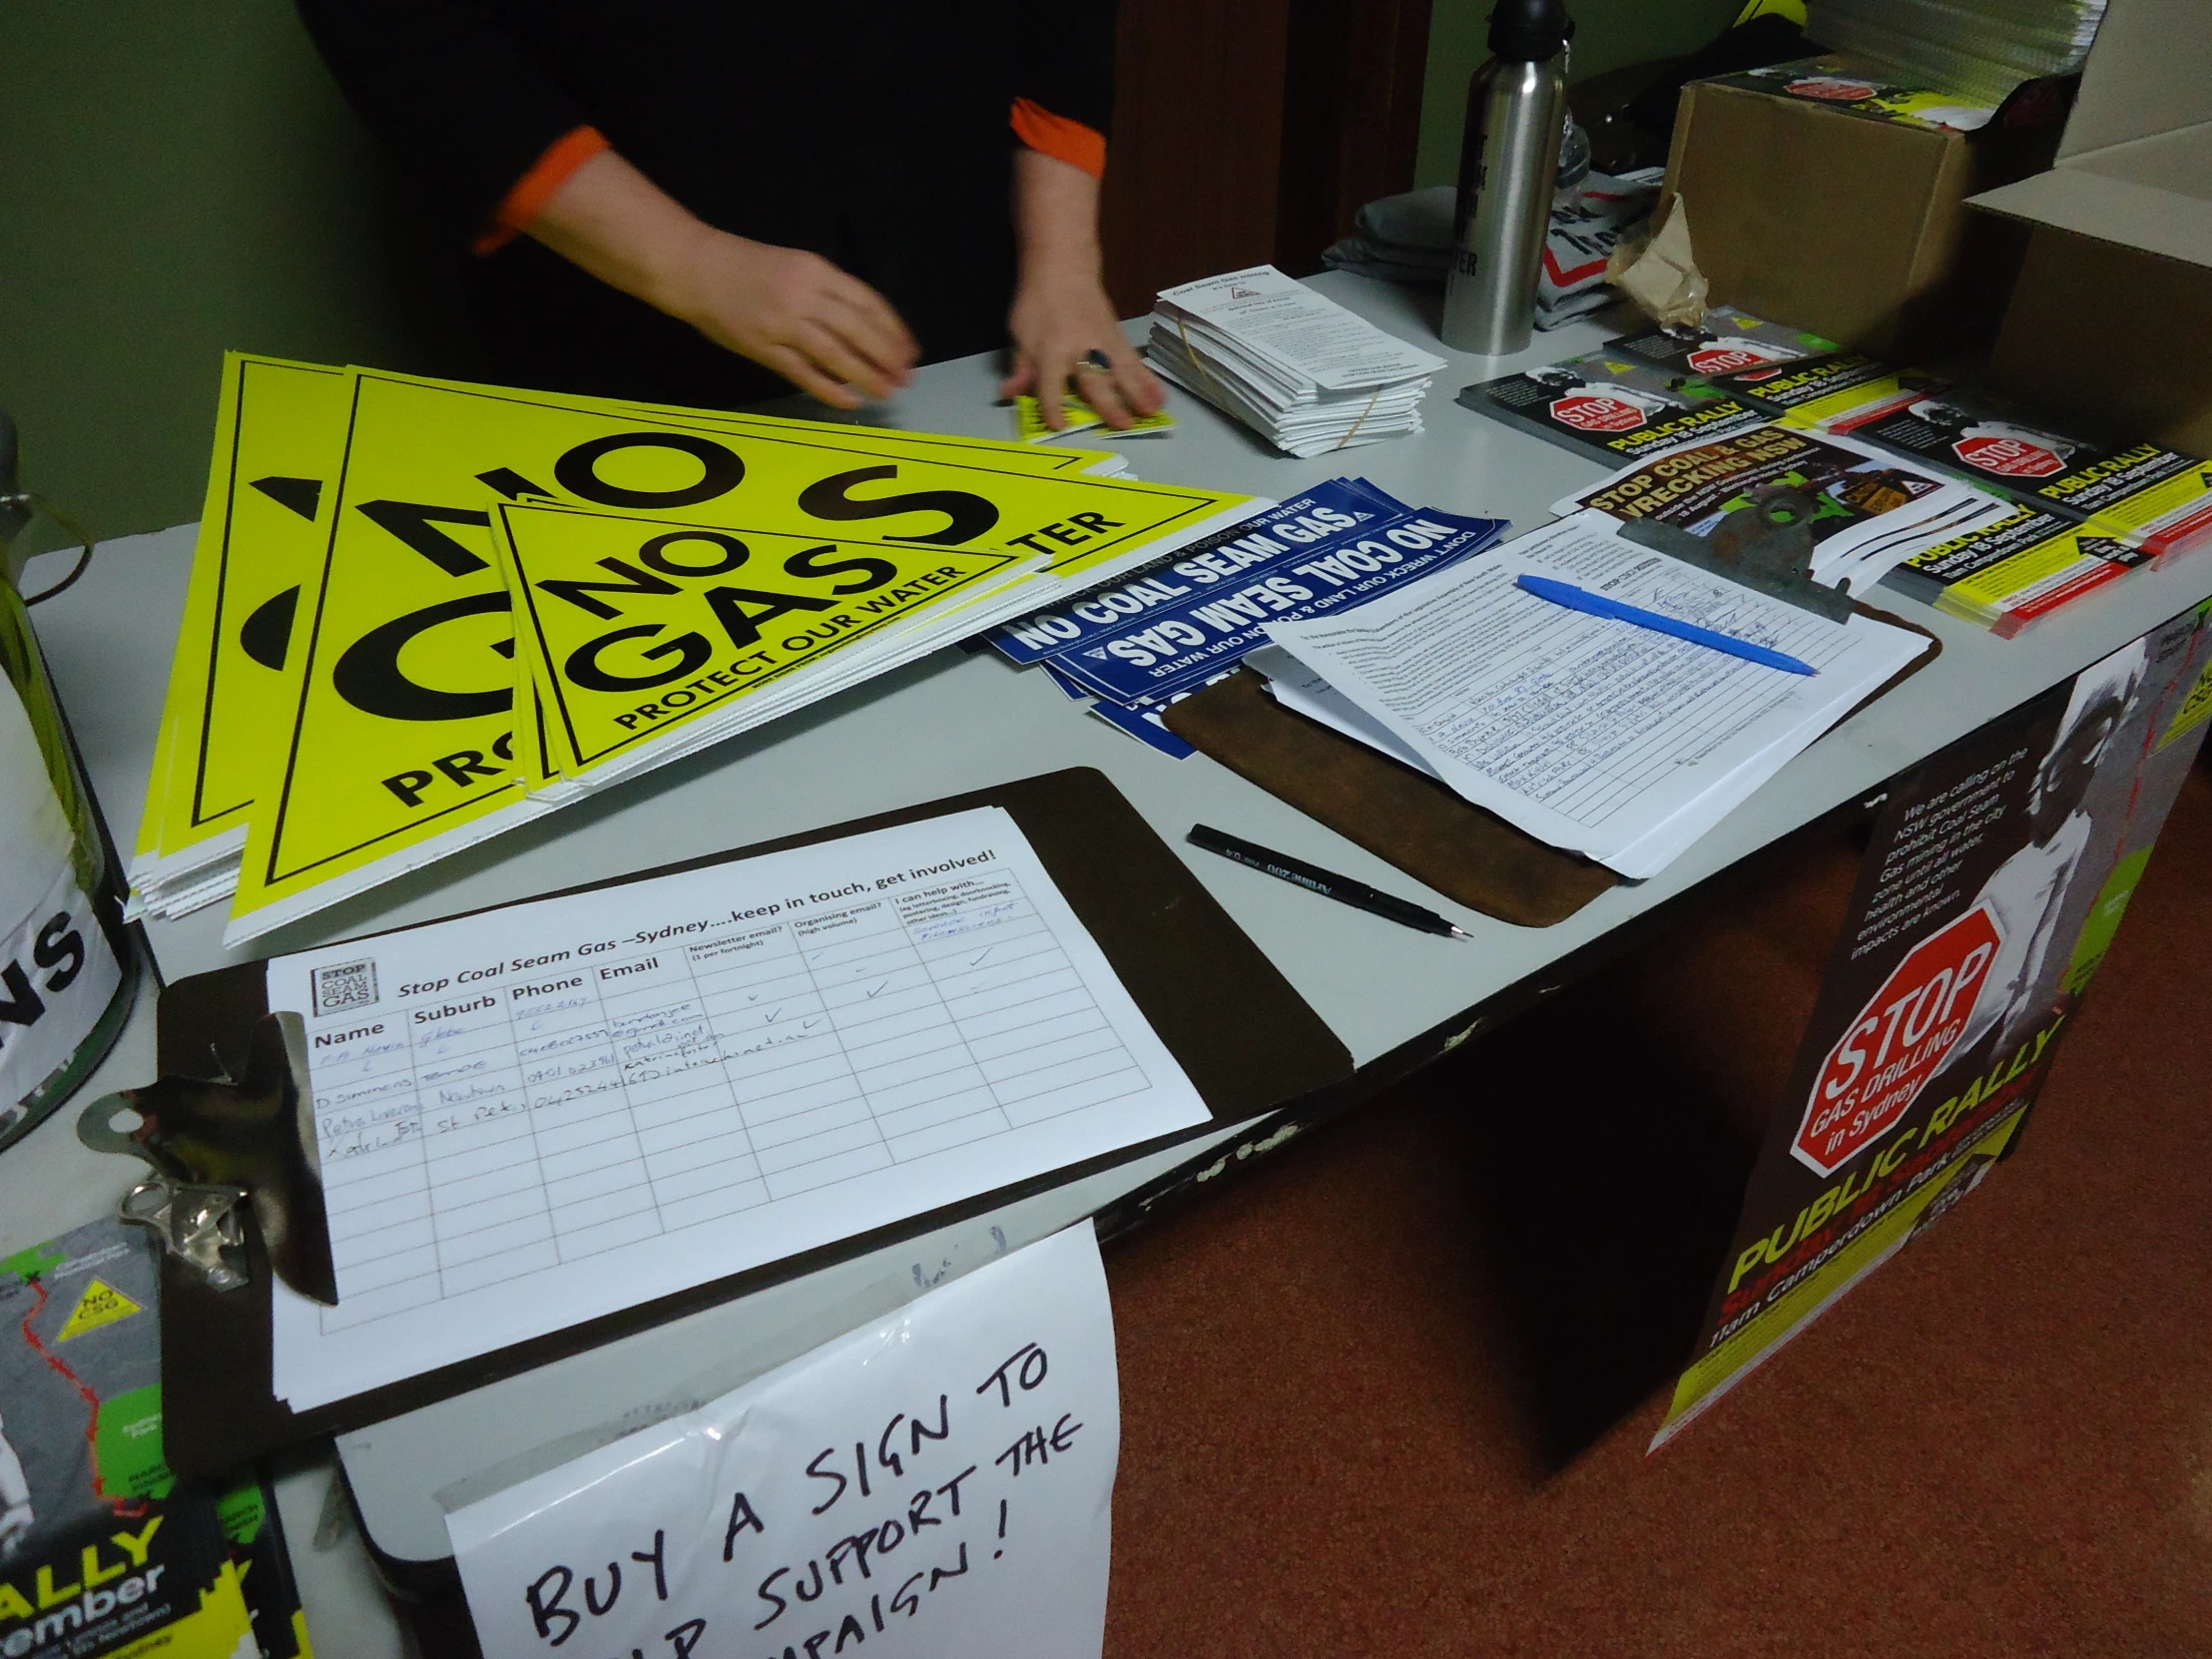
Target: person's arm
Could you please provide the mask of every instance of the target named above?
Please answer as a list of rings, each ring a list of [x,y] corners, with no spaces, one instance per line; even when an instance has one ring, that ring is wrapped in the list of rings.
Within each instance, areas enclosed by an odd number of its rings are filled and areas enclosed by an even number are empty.
[[[896,312],[876,291],[816,254],[743,239],[705,225],[610,149],[583,162],[527,221],[526,234],[601,279],[693,325],[718,344],[760,362],[824,401],[847,409],[881,397],[908,380],[918,347]]]
[[[491,256],[518,234],[529,234],[604,280],[694,324],[718,343],[756,359],[827,401],[848,407],[903,382],[916,353],[903,325],[880,295],[809,253],[756,243],[711,230],[614,153],[569,92],[508,35],[483,0],[297,0],[299,12],[340,89],[438,217],[479,256]]]
[[[1019,262],[1009,327],[1014,368],[1000,395],[1035,394],[1048,426],[1065,426],[1059,399],[1069,380],[1112,426],[1126,428],[1135,414],[1157,411],[1165,397],[1159,382],[1121,334],[1114,306],[1104,287],[1098,230],[1098,207],[1112,113],[1116,0],[1021,0],[1016,9],[1018,85],[1010,120],[1017,139],[1012,202]],[[1100,371],[1088,360],[1096,350],[1109,367]]]
[[[1160,383],[1122,334],[1114,307],[1104,287],[1097,225],[1099,179],[1054,156],[1024,147],[1015,154],[1014,213],[1019,259],[1017,287],[1009,318],[1014,370],[1001,386],[1001,396],[1033,393],[1047,426],[1062,428],[1061,391],[1074,376],[1077,391],[1115,428],[1128,428],[1135,415],[1155,412],[1165,400]],[[1088,360],[1095,350],[1111,365],[1102,372]]]
[[[546,194],[593,150],[606,146],[573,96],[505,32],[483,0],[295,0],[299,14],[338,88],[432,214],[460,243],[488,253],[515,231],[500,215],[510,197]]]

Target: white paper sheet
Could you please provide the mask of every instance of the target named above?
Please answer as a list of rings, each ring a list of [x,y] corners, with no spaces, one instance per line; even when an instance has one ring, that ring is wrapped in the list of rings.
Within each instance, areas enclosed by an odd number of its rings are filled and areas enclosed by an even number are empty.
[[[1439,775],[1420,754],[1388,728],[1331,687],[1326,679],[1279,646],[1269,646],[1248,655],[1243,665],[1264,677],[1269,694],[1284,708],[1336,731],[1434,779]]]
[[[559,1646],[577,1654],[640,1653],[663,1659],[853,1652],[881,1659],[1097,1659],[1102,1650],[1110,1551],[1110,1501],[1119,1448],[1119,1401],[1110,1303],[1094,1234],[1087,1222],[1004,1258],[714,1401],[450,1513],[447,1527],[486,1659],[535,1659]]]
[[[1245,356],[1256,366],[1276,369],[1288,384],[1307,382],[1324,391],[1348,391],[1435,373],[1444,360],[1408,344],[1269,265],[1205,278],[1162,290],[1156,297],[1156,310],[1170,317],[1183,316],[1186,330],[1199,323],[1226,349]]]
[[[1452,790],[1552,844],[1584,852],[1631,878],[1651,875],[1852,707],[1930,646],[1928,639],[1858,616],[1840,625],[1621,540],[1603,514],[1588,513],[1553,525],[1334,619],[1269,625],[1270,637],[1421,757]],[[1821,671],[1810,678],[1755,664],[1654,631],[1557,607],[1513,586],[1520,573],[1545,574],[1802,658]]]
[[[320,1159],[341,1303],[329,1310],[274,1286],[275,1387],[296,1410],[417,1375],[1206,1121],[1207,1110],[1007,814],[992,808],[281,957],[268,964],[269,1005],[305,1018]]]
[[[1268,677],[1268,690],[1281,705],[1442,782],[1436,771],[1420,754],[1279,646],[1249,656],[1247,663]],[[1774,770],[1755,755],[1626,849],[1621,857],[1649,868],[1663,867],[1745,800]]]

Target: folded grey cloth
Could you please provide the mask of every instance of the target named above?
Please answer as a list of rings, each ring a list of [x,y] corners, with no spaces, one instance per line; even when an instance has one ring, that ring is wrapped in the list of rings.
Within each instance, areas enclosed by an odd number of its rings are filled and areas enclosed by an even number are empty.
[[[1356,240],[1395,253],[1431,255],[1440,262],[1452,245],[1457,190],[1451,186],[1436,186],[1382,199],[1363,206],[1356,215]]]
[[[1603,279],[1607,259],[1615,245],[1642,224],[1656,202],[1663,171],[1657,168],[1619,177],[1591,172],[1555,198],[1538,286],[1536,326],[1550,328],[1601,307],[1616,295]],[[1457,192],[1451,186],[1437,186],[1382,199],[1364,206],[1356,217],[1354,234],[1333,245],[1323,256],[1327,267],[1392,281],[1434,286],[1442,285],[1451,246]]]

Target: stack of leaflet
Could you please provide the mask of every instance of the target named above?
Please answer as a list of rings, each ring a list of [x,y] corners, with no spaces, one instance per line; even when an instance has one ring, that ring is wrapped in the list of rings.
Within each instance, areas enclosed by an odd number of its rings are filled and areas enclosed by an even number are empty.
[[[2212,543],[2212,462],[2153,442],[2062,430],[2028,415],[2002,398],[1946,387],[1852,427],[1854,438],[1913,457],[2030,507],[2094,525],[2100,533],[2134,541],[2152,558],[2167,558]]]
[[[1649,522],[1704,539],[1711,536],[1729,514],[1744,509],[1762,486],[1786,486],[1812,499],[1810,575],[1814,581],[1860,596],[1901,563],[1942,542],[1995,522],[2010,513],[2010,503],[1845,436],[1770,423],[1633,462],[1588,489],[1554,503],[1554,511],[1567,516],[1589,509],[1623,523]]]
[[[1157,297],[1147,354],[1165,376],[1243,422],[1292,455],[1304,457],[1421,431],[1420,404],[1442,359],[1409,345],[1271,267],[1260,267],[1163,290]]]
[[[1252,655],[1282,704],[1435,777],[1456,793],[1547,843],[1583,854],[1632,879],[1656,875],[1778,770],[1933,645],[1927,638],[1856,614],[1841,624],[1632,543],[1607,515],[1585,510],[1521,539],[1403,585],[1347,615],[1271,622],[1265,629],[1276,649]],[[1634,624],[1554,604],[1518,586],[1519,576],[1538,575],[1797,658],[1818,671],[1807,677]]]
[[[1116,459],[1085,451],[619,403],[237,356],[228,360],[210,488],[132,882],[137,912],[165,917],[231,895],[234,943],[304,915],[603,788],[746,731],[1018,615],[1120,577],[1249,514],[1251,498],[1095,475]]]
[[[1815,576],[1862,592],[1877,574],[1891,587],[2009,637],[2133,569],[2212,545],[2212,462],[2129,434],[2067,430],[2011,403],[1736,312],[1716,310],[1700,326],[1656,328],[1614,340],[1596,354],[1465,389],[1461,402],[1592,454],[1647,460],[1663,448],[1697,444],[1700,455],[1732,453],[1704,446],[1738,431],[1741,408],[1819,438],[1831,504],[1816,528]],[[1733,497],[1678,475],[1683,494],[1647,492],[1657,476],[1638,467],[1607,481],[1645,480],[1628,486],[1677,524],[1718,522],[1712,509]],[[1972,486],[1987,501],[1930,490],[1929,482],[1945,476]],[[1911,466],[1875,462],[1884,450]],[[1762,461],[1759,478],[1778,476]]]
[[[2152,443],[2083,435],[2031,419],[2005,401],[1947,387],[1854,427],[1855,438],[1923,461],[2019,504],[2012,514],[1919,553],[1891,573],[1890,584],[2010,638],[2064,605],[2141,567],[2212,545],[2212,462]]]
[[[1245,654],[1263,644],[1270,622],[1335,616],[1493,546],[1507,522],[1410,508],[1365,480],[1339,478],[1223,528],[1118,582],[998,628],[988,636],[993,647],[1017,666],[1039,665],[1063,691],[1109,723],[1179,759],[1192,751],[1161,722],[1161,710],[1234,671]]]
[[[1818,40],[1907,82],[1924,80],[1994,107],[2026,80],[2078,71],[2085,60],[2105,10],[2105,0],[1809,0],[1807,32]]]
[[[1780,413],[1754,395],[1759,385],[1782,365],[1839,354],[1836,343],[1811,332],[1777,325],[1737,309],[1715,306],[1699,322],[1657,325],[1612,340],[1598,350],[1461,388],[1460,405],[1612,466],[1773,421]]]
[[[1456,400],[1465,407],[1611,466],[1768,422],[1773,417],[1744,399],[1727,395],[1704,382],[1608,347],[1462,388]]]

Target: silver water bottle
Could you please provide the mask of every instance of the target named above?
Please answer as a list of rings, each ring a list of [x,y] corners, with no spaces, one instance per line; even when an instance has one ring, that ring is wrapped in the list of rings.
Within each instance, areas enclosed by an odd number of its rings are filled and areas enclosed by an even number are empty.
[[[1490,18],[1488,44],[1492,54],[1470,81],[1456,208],[1454,246],[1446,282],[1440,334],[1445,345],[1457,350],[1485,355],[1519,351],[1530,342],[1541,254],[1545,244],[1562,137],[1565,90],[1564,45],[1570,27],[1561,0],[1499,0]]]

